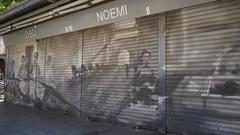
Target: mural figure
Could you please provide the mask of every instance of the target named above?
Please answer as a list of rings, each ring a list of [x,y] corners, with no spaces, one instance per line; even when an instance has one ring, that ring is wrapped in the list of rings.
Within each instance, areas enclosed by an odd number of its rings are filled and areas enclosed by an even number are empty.
[[[21,58],[21,65],[19,69],[18,75],[19,81],[19,88],[21,93],[23,97],[22,97],[24,101],[24,102],[28,102],[29,94],[29,81],[27,68],[26,61],[26,57],[23,55]]]
[[[8,72],[8,76],[9,80],[7,86],[10,91],[9,92],[10,95],[14,97],[19,97],[19,95],[17,89],[18,85],[17,87],[17,82],[15,77],[15,73],[14,69],[15,65],[15,61],[13,59],[10,63]]]
[[[142,64],[137,67],[137,70],[135,75],[133,84],[135,87],[132,92],[133,92],[132,103],[135,104],[155,105],[157,105],[158,101],[157,101],[158,99],[156,91],[156,86],[155,88],[156,82],[155,84],[156,78],[153,69],[151,68],[149,64],[151,56],[151,54],[149,51],[145,50],[143,50],[141,54],[141,56]]]
[[[157,83],[158,80],[154,71],[150,64],[151,60],[151,53],[147,50],[143,49],[141,53],[140,58],[138,58],[141,62],[133,64],[130,67],[132,68],[126,67],[126,73],[130,72],[131,71],[134,75],[135,76],[131,77],[132,80],[129,88],[131,88],[130,93],[128,93],[129,97],[129,101],[128,105],[124,106],[121,111],[118,115],[117,117],[119,121],[130,123],[138,125],[152,125],[157,126],[158,129],[160,120],[164,118],[160,117],[160,112],[162,108],[159,108],[159,102],[160,96],[158,92],[159,90]],[[144,120],[144,119],[139,120],[134,118],[129,118],[128,116],[132,113],[136,113],[140,112],[144,113],[147,111],[153,115],[155,115],[153,119]]]
[[[30,80],[31,78],[30,85],[30,90],[29,95],[31,99],[35,101],[35,103],[40,104],[42,101],[44,94],[44,90],[43,86],[39,83],[39,80],[42,80],[41,72],[40,70],[40,66],[38,64],[38,52],[35,52],[34,55],[34,60],[32,66],[31,64]]]
[[[56,87],[54,83],[53,71],[53,67],[52,62],[53,64],[53,60],[52,56],[48,55],[47,57],[45,69],[45,77],[43,81],[44,81],[45,85],[48,85],[49,87],[45,87],[44,94],[42,101],[43,104],[51,107],[55,107],[53,106],[56,105],[56,98],[49,92],[50,90],[49,91],[50,87],[52,87],[50,88],[56,89]]]
[[[23,100],[23,102],[28,103],[34,103],[35,107],[39,108],[44,107],[49,107],[56,108],[58,103],[61,103],[66,105],[70,108],[77,111],[81,111],[77,107],[70,103],[58,92],[56,84],[54,81],[53,66],[53,60],[52,56],[48,55],[46,60],[45,69],[45,75],[41,72],[39,64],[38,65],[39,55],[37,51],[33,55],[33,61],[30,60],[28,63],[25,55],[22,55],[21,60],[21,64],[18,70],[17,78],[15,75],[15,62],[13,59],[9,64],[8,73],[7,94],[9,97]],[[66,83],[65,86],[69,86]]]

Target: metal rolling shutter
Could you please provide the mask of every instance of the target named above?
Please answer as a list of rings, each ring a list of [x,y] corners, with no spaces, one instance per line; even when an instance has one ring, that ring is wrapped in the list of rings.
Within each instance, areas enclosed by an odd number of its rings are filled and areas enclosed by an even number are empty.
[[[47,95],[45,99],[43,99],[43,103],[52,108],[60,108],[68,110],[75,112],[79,112],[81,110],[80,106],[81,102],[81,81],[80,77],[78,73],[79,69],[81,66],[81,57],[79,53],[81,52],[81,36],[79,32],[74,32],[76,33],[71,33],[52,37],[47,39],[43,39],[39,41],[38,47],[38,51],[40,56],[39,64],[43,69],[44,73],[41,75],[44,84],[45,90],[45,95]],[[73,66],[75,70],[74,69],[75,73],[73,73]]]
[[[28,77],[29,79],[29,72],[30,64],[32,63],[33,59],[33,50],[36,43],[30,43],[26,44],[19,45],[13,46],[11,46],[6,49],[8,49],[7,76],[7,84],[6,97],[7,101],[12,102],[27,104],[32,104],[32,102],[29,102],[27,95],[30,88],[29,82]],[[25,64],[22,63],[23,59],[25,62]]]
[[[154,84],[149,84],[152,86],[146,86],[148,90],[143,90],[142,86],[144,81],[142,80],[144,72],[149,75],[149,71],[152,73],[147,81],[157,81],[158,73],[158,52],[159,36],[158,32],[159,24],[159,16],[157,15],[136,19],[129,20],[99,27],[88,29],[83,31],[83,64],[84,74],[82,91],[83,89],[83,112],[89,114],[93,117],[113,121],[118,121],[134,125],[139,125],[151,128],[158,128],[159,121],[159,112],[157,109],[158,101],[150,99],[150,96],[158,94],[159,90]],[[149,64],[148,63],[149,68],[144,70],[141,64],[141,54],[144,50],[150,53]],[[142,78],[140,79],[136,77],[137,72],[141,72]]]
[[[239,41],[240,33],[240,0],[221,0],[215,2],[173,11],[166,13],[166,64],[167,88],[169,99],[167,103],[167,115],[169,131],[180,132],[187,134],[195,134],[236,135],[240,134],[240,77],[240,39]]]

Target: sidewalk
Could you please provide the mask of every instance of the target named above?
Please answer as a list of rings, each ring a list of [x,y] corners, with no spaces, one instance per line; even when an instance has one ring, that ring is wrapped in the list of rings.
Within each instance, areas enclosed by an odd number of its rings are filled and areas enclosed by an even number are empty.
[[[126,126],[114,125],[108,123],[98,122],[94,122],[74,117],[67,116],[62,114],[48,112],[42,111],[38,111],[34,108],[15,105],[7,103],[0,103],[0,135],[159,135],[158,133],[154,132],[135,129]]]

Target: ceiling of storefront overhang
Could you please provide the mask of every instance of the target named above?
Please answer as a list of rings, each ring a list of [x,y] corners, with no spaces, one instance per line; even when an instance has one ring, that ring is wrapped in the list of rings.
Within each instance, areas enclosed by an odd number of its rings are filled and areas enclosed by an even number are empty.
[[[55,18],[59,16],[58,12],[62,11],[66,11],[66,13],[73,12],[79,10],[81,10],[81,6],[84,8],[94,6],[102,2],[107,2],[113,0],[27,0],[21,4],[11,9],[0,14],[0,35],[4,34],[11,31],[25,27],[31,25]],[[84,7],[83,6],[83,5],[88,5]]]
[[[49,0],[27,0],[25,1],[24,2],[20,4],[15,7],[11,8],[8,10],[1,13],[0,14],[0,24],[4,24],[3,23],[13,19],[14,18],[18,17],[32,11],[40,8],[50,4],[51,3],[55,1],[50,2]],[[56,1],[58,0],[54,0]]]

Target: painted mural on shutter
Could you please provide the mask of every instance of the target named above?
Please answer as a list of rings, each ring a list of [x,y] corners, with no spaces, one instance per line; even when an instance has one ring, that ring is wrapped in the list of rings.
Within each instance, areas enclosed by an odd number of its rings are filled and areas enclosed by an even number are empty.
[[[75,115],[76,113],[81,111],[81,79],[80,74],[79,67],[81,67],[81,57],[78,55],[81,51],[81,40],[79,32],[73,33],[62,35],[40,40],[38,46],[38,53],[42,55],[42,62],[39,61],[39,65],[42,66],[44,72],[42,76],[41,84],[45,87],[45,92],[44,97],[41,103],[50,109],[59,108],[63,109],[70,112],[67,113],[72,113]]]
[[[75,32],[43,39],[37,41],[37,45],[33,46],[24,46],[22,50],[11,46],[9,49],[10,54],[17,58],[18,65],[14,66],[14,70],[21,69],[21,63],[26,71],[25,79],[17,79],[16,87],[24,87],[20,90],[26,90],[26,94],[18,99],[27,104],[33,104],[37,107],[44,107],[52,109],[59,108],[72,112],[81,112],[93,118],[98,118],[111,121],[116,121],[133,125],[143,126],[147,128],[156,129],[160,128],[160,124],[164,125],[163,100],[166,98],[161,93],[159,85],[159,15],[153,15],[151,16],[124,21],[108,25],[84,30],[82,38],[81,32]],[[15,51],[20,52],[12,52],[11,48]]]
[[[34,83],[30,82],[30,78],[32,77],[32,72],[31,68],[33,64],[33,58],[34,48],[36,45],[36,43],[28,43],[30,44],[25,44],[16,46],[12,46],[8,48],[8,67],[7,71],[6,96],[7,100],[20,103],[32,104],[34,103],[30,101],[34,101],[30,97],[31,94],[34,95],[34,89],[33,87]]]
[[[157,15],[136,19],[128,20],[121,22],[85,30],[83,32],[83,67],[84,71],[83,82],[83,92],[82,96],[83,100],[83,112],[89,114],[94,118],[98,118],[113,121],[119,121],[125,123],[153,128],[159,128],[161,116],[160,111],[160,90],[158,86],[158,54],[159,36],[158,32],[159,24],[159,16]]]
[[[47,39],[42,39],[37,42],[37,45],[31,44],[24,45],[12,46],[8,48],[8,52],[9,56],[8,61],[7,88],[7,100],[10,101],[17,102],[25,104],[31,104],[39,108],[43,107],[51,109],[63,109],[75,114],[81,111],[81,79],[80,74],[79,67],[81,67],[81,46],[80,36],[79,32],[65,35],[61,35],[56,37],[52,37]]]
[[[237,0],[223,0],[220,1],[170,12],[166,14],[166,49],[167,89],[169,97],[167,108],[168,127],[170,131],[176,131],[181,132],[184,134],[197,134],[232,135],[236,135],[240,134],[240,116],[239,112],[240,108],[240,42],[240,21],[239,17],[240,9],[240,2]]]

